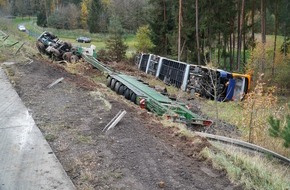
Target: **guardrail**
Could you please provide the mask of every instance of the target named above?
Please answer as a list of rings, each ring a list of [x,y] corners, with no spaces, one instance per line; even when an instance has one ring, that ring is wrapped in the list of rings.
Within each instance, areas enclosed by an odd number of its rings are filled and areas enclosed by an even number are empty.
[[[208,139],[221,142],[230,144],[244,148],[245,148],[256,151],[256,152],[260,152],[264,154],[271,155],[276,158],[280,160],[289,164],[290,163],[290,159],[283,156],[270,150],[264,148],[257,145],[252,144],[247,142],[235,139],[229,138],[227,137],[210,134],[207,133],[195,132],[197,135],[205,137]]]

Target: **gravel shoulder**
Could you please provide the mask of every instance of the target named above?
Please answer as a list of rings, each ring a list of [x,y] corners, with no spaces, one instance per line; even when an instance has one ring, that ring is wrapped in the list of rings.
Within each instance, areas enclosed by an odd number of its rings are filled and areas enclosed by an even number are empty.
[[[92,82],[89,78],[94,77],[103,78],[99,72],[91,69],[83,76],[66,72],[62,67],[56,64],[37,60],[30,63],[20,63],[7,66],[3,66],[10,77],[11,82],[29,111],[70,178],[78,189],[138,189],[142,190],[155,189],[224,189],[243,189],[229,181],[224,171],[219,171],[212,168],[211,163],[199,156],[199,152],[205,147],[210,145],[206,140],[200,137],[189,138],[176,133],[175,127],[163,127],[160,121],[151,114],[128,102],[124,98],[117,95],[101,83]],[[121,109],[128,112],[118,125],[107,133],[101,132],[105,126]],[[46,88],[50,83],[64,76],[64,80],[51,88]]]

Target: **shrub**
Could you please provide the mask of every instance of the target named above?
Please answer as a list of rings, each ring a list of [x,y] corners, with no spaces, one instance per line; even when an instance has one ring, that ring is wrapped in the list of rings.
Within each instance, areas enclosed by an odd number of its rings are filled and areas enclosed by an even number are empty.
[[[100,49],[97,53],[98,60],[99,59],[102,61],[110,61],[108,58],[108,52],[104,49]]]
[[[137,44],[136,42],[135,47],[137,51],[138,52],[149,52],[154,46],[154,45],[150,38],[150,34],[151,32],[148,25],[146,25],[141,27],[137,30],[136,37]]]
[[[288,109],[287,109],[284,111],[281,119],[277,118],[273,118],[275,117],[272,115],[269,117],[268,121],[271,127],[269,128],[269,132],[270,136],[275,138],[279,138],[283,139],[283,143],[284,147],[289,148],[290,148],[290,109],[290,103],[288,103]]]
[[[290,151],[283,147],[283,143],[282,138],[269,138],[269,130],[271,131],[277,130],[276,124],[274,128],[270,130],[271,127],[267,118],[272,117],[277,117],[282,118],[284,112],[286,111],[284,107],[279,106],[278,98],[274,95],[276,88],[274,87],[267,87],[262,81],[262,75],[261,75],[254,90],[248,94],[243,104],[243,114],[242,125],[245,130],[244,139],[250,142],[263,147],[271,150],[285,156],[289,156]],[[290,128],[289,131],[285,132],[290,134]],[[273,134],[275,137],[275,133],[272,132],[272,136]],[[278,123],[275,121],[272,123]]]

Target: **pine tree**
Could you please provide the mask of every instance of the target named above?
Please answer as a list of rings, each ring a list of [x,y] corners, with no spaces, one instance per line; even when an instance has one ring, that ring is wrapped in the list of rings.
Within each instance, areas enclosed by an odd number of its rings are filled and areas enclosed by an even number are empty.
[[[46,12],[44,4],[41,4],[40,7],[40,9],[37,14],[37,25],[42,27],[46,27],[47,25],[47,21]]]
[[[119,34],[115,34],[117,35],[113,35],[108,39],[107,39],[106,43],[106,47],[108,51],[107,55],[109,56],[112,61],[120,62],[126,58],[126,51],[128,48],[128,47],[125,43],[121,35]]]
[[[173,6],[172,0],[150,0],[150,3],[153,7],[151,14],[152,17],[149,22],[150,22],[150,26],[152,31],[152,42],[153,42],[155,46],[154,51],[155,54],[157,54],[165,56],[171,53],[172,47],[172,46],[169,41],[169,38],[172,33],[176,22],[174,22],[173,13]]]
[[[125,59],[126,57],[126,51],[128,48],[128,47],[125,43],[122,36],[124,31],[121,24],[120,20],[116,17],[113,17],[110,22],[109,30],[110,34],[110,37],[107,39],[106,44],[107,52],[107,56],[109,56],[111,60],[119,62]]]
[[[100,17],[103,11],[103,8],[101,0],[92,0],[90,7],[89,5],[88,18],[88,27],[90,32],[92,33],[96,33],[101,31],[101,29],[99,23]]]
[[[272,116],[269,117],[268,121],[271,127],[269,129],[269,135],[275,138],[279,138],[283,139],[284,143],[283,142],[284,147],[289,148],[290,148],[290,115],[288,112],[286,116],[285,115],[285,120],[284,122],[279,119],[276,119]],[[290,102],[288,105],[288,106],[290,110]],[[285,123],[284,125],[282,124]]]

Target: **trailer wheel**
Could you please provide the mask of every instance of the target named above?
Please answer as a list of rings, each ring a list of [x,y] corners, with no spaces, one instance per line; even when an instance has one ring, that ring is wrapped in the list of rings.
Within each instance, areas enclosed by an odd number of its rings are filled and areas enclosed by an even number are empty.
[[[54,57],[58,58],[60,55],[60,54],[59,50],[58,50],[54,48],[53,49],[52,47],[51,52],[54,56]]]
[[[116,79],[113,78],[111,81],[110,87],[113,91],[114,90],[115,84],[116,83]]]
[[[107,78],[107,84],[106,82],[107,87],[109,87],[111,83],[112,78],[109,76]]]
[[[54,61],[58,61],[59,59],[60,53],[57,49],[53,48],[52,48],[49,53],[49,55],[53,62]]]
[[[64,60],[70,62],[71,62],[71,58],[72,54],[71,52],[65,52],[62,57],[63,59]]]
[[[43,54],[45,53],[45,48],[44,44],[39,41],[37,41],[36,44],[38,51]]]
[[[116,94],[123,95],[125,90],[125,86],[121,83],[121,84],[117,92],[118,93]]]
[[[75,47],[73,47],[69,50],[74,54],[78,53],[77,52],[77,48]]]
[[[128,100],[132,99],[131,98],[130,96],[131,90],[129,88],[127,88],[124,94],[125,98]]]
[[[134,104],[138,104],[136,102],[136,94],[133,92],[130,98],[130,99]]]
[[[71,63],[77,63],[79,60],[78,56],[74,55],[72,55],[71,58]]]
[[[119,89],[121,85],[121,84],[118,80],[115,84],[114,90],[117,94],[119,90]]]
[[[124,87],[123,94],[121,95],[125,96],[125,93],[128,88],[128,87],[124,85]]]

